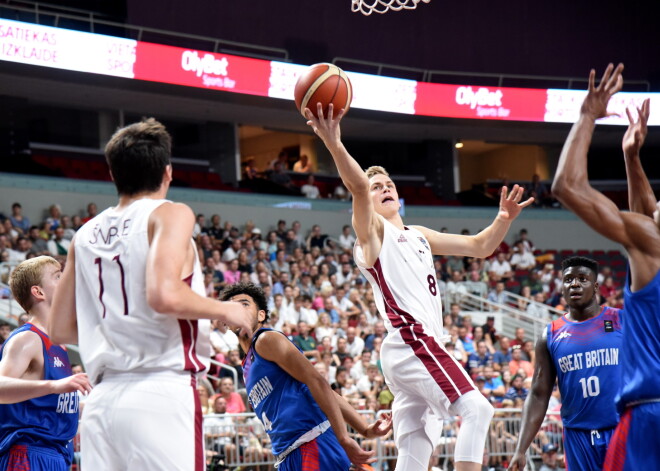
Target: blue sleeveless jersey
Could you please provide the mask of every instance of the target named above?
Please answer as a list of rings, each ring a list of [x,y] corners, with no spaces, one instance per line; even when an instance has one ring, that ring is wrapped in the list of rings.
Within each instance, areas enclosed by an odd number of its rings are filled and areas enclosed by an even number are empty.
[[[616,399],[620,413],[629,404],[636,402],[660,398],[660,270],[651,282],[639,291],[631,292],[630,287],[630,276],[628,272],[626,284],[624,288],[624,309],[626,313],[623,325],[624,340],[622,348],[623,368],[621,390]]]
[[[280,455],[285,451],[299,438],[304,434],[328,419],[313,398],[307,386],[295,379],[275,363],[262,358],[254,349],[254,345],[259,335],[273,329],[260,329],[254,335],[249,349],[243,363],[243,370],[248,398],[257,416],[262,422],[271,440],[273,455]]]
[[[0,404],[0,455],[7,453],[13,444],[31,445],[53,449],[62,454],[67,462],[71,463],[73,456],[72,447],[67,446],[76,434],[78,426],[78,408],[79,404],[77,392],[58,394],[52,394],[13,404]],[[72,372],[67,353],[62,347],[52,344],[48,336],[43,332],[33,325],[28,323],[13,331],[9,338],[0,348],[0,358],[1,360],[4,348],[13,337],[19,333],[29,330],[39,335],[43,343],[44,366],[44,380],[56,380],[71,376]]]
[[[600,314],[591,319],[581,322],[570,321],[564,315],[547,326],[547,346],[557,373],[559,387],[562,399],[561,414],[564,426],[575,429],[596,430],[617,426],[619,418],[615,404],[615,397],[621,384],[622,362],[621,354],[622,346],[621,310],[605,307]]]

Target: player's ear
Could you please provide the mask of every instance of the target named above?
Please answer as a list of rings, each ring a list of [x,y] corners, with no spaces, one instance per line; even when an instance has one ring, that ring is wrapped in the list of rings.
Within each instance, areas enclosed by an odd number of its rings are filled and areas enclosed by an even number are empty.
[[[258,322],[262,323],[265,321],[266,315],[266,311],[264,310],[258,310],[257,314],[257,318]]]

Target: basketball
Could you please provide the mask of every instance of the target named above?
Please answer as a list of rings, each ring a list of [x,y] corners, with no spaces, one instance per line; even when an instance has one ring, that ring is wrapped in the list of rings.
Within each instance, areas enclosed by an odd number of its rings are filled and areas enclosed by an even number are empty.
[[[333,104],[335,115],[342,107],[347,113],[352,100],[352,87],[349,78],[343,70],[335,65],[328,63],[318,63],[310,66],[305,72],[301,74],[296,83],[294,93],[296,108],[304,115],[304,109],[308,107],[317,118],[317,103],[322,103],[324,116],[327,116],[329,104]]]

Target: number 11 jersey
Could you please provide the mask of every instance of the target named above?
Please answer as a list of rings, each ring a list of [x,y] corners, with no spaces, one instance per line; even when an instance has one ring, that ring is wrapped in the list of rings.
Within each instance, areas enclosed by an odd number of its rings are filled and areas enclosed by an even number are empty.
[[[561,415],[564,426],[575,429],[598,430],[616,426],[619,419],[614,400],[619,388],[622,374],[620,352],[622,341],[620,310],[608,307],[604,307],[599,315],[582,322],[569,321],[564,315],[547,326],[547,346],[557,373],[559,387],[562,399]]]
[[[149,251],[148,224],[151,212],[170,201],[145,198],[133,202],[121,211],[110,207],[84,225],[77,233],[75,239],[76,287],[76,307],[81,358],[92,382],[96,383],[106,370],[115,372],[164,370],[200,372],[206,369],[209,363],[210,345],[209,340],[210,324],[208,320],[178,319],[172,315],[159,313],[148,306],[146,293],[147,257]],[[197,294],[205,295],[199,259],[195,257],[193,273],[185,280]]]

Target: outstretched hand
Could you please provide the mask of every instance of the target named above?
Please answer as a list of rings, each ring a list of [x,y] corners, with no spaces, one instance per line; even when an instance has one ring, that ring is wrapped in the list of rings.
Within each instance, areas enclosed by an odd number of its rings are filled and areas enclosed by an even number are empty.
[[[306,124],[312,127],[314,131],[323,141],[327,145],[334,141],[340,141],[341,136],[339,124],[345,112],[344,109],[339,110],[335,117],[333,104],[329,103],[327,116],[324,116],[322,103],[317,103],[317,112],[318,118],[313,114],[309,108],[305,108],[304,113],[308,120]]]
[[[357,469],[361,469],[358,465],[372,463],[376,461],[375,453],[373,450],[369,451],[362,449],[356,441],[350,438],[345,442],[341,444],[346,452],[349,459]]]
[[[392,428],[392,419],[391,414],[387,414],[373,423],[368,426],[363,435],[366,438],[370,438],[381,437],[387,435]]]
[[[588,91],[581,108],[581,113],[594,119],[594,120],[610,116],[617,115],[617,113],[607,112],[607,106],[610,99],[613,95],[622,89],[623,83],[622,73],[624,68],[623,64],[619,63],[615,69],[611,62],[607,67],[597,87],[595,85],[595,69],[590,70]]]
[[[516,184],[509,193],[506,186],[503,186],[500,193],[500,208],[498,216],[507,220],[512,220],[516,218],[524,208],[530,205],[534,200],[533,196],[521,203],[521,200],[524,192],[524,188]]]
[[[648,131],[647,124],[650,112],[650,99],[646,98],[641,107],[637,108],[637,122],[633,117],[629,109],[626,107],[626,112],[629,122],[629,126],[624,135],[622,143],[623,152],[625,157],[638,155],[640,150],[644,143]]]
[[[510,464],[507,471],[524,471],[526,464],[526,458],[524,453],[516,453],[511,460]]]

